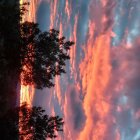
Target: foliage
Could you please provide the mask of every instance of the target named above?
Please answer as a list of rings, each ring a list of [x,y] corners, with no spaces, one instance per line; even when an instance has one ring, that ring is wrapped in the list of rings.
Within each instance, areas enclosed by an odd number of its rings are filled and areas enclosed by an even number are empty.
[[[59,32],[59,31],[52,29],[50,31],[42,32],[39,28],[37,23],[29,22],[23,22],[25,23],[20,22],[22,19],[23,14],[27,11],[25,6],[29,4],[30,3],[24,3],[21,7],[20,11],[17,4],[13,5],[14,6],[4,4],[0,6],[0,61],[1,65],[0,70],[0,75],[6,74],[5,75],[14,70],[20,75],[22,73],[20,81],[22,81],[22,84],[27,85],[34,85],[36,89],[37,88],[41,89],[45,87],[50,87],[54,86],[53,79],[56,75],[60,75],[61,73],[65,73],[65,68],[66,60],[70,59],[69,55],[69,51],[70,47],[74,44],[72,41],[67,41],[66,42],[65,37],[60,37]]]
[[[61,73],[65,73],[65,66],[66,60],[70,59],[69,54],[70,45],[71,47],[74,43],[70,41],[65,41],[65,37],[60,37],[59,35],[59,31],[52,29],[48,32],[41,32],[39,28],[38,29],[38,24],[31,22],[25,22],[21,24],[21,53],[20,51],[21,56],[21,60],[22,66],[24,66],[22,70],[22,80],[24,85],[33,85],[37,88],[41,89],[44,87],[50,87],[54,86],[53,79],[56,75],[60,75]]]
[[[43,32],[39,29],[38,24],[31,22],[27,22],[21,23],[22,18],[23,14],[27,11],[25,7],[29,3],[24,3],[20,10],[18,4],[10,5],[6,3],[0,4],[0,65],[0,84],[1,88],[0,101],[1,108],[0,115],[0,139],[7,140],[18,140],[18,139],[26,136],[29,139],[38,140],[45,140],[46,137],[55,138],[57,131],[62,131],[63,119],[58,116],[52,116],[44,115],[44,111],[41,107],[37,107],[29,108],[26,103],[20,107],[10,110],[6,114],[2,114],[3,110],[7,110],[11,104],[8,102],[12,102],[9,100],[16,100],[16,96],[15,98],[16,92],[11,87],[17,83],[17,79],[21,80],[23,85],[33,85],[37,88],[50,87],[54,86],[53,79],[56,75],[60,75],[61,73],[65,73],[65,68],[66,62],[69,58],[69,52],[70,48],[74,43],[70,41],[66,41],[64,37],[60,37],[59,31],[52,29],[47,32]],[[21,130],[19,132],[19,126]],[[21,77],[19,76],[21,73]]]
[[[18,140],[18,138],[22,140],[26,139],[27,140],[44,140],[47,138],[55,138],[57,137],[56,132],[59,131],[63,131],[63,128],[62,128],[64,121],[63,123],[63,119],[58,116],[49,116],[43,113],[46,111],[44,110],[40,107],[27,107],[29,106],[25,103],[20,107],[18,107],[14,109],[8,111],[8,112],[4,117],[0,119],[0,137],[6,140]],[[17,115],[18,113],[19,115],[19,116]]]

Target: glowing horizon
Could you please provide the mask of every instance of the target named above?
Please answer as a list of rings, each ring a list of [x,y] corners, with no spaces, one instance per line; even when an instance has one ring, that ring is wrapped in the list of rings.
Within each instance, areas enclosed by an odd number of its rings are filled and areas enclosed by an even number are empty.
[[[20,105],[25,102],[29,105],[32,106],[33,99],[35,90],[34,87],[35,86],[30,86],[28,85],[26,86],[22,84],[22,80],[21,82],[20,93]],[[28,9],[28,10],[23,17],[22,22],[28,21],[32,22],[33,20],[35,23],[35,7],[34,3],[35,4],[34,2],[30,2],[30,5],[25,7]],[[20,4],[22,4],[29,1],[25,0],[20,0]],[[22,73],[21,76],[22,78]]]

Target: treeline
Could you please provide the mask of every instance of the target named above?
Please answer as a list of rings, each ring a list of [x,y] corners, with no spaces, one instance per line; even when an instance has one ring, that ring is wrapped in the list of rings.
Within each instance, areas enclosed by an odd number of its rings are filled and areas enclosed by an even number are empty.
[[[25,103],[24,103],[19,107],[17,107],[9,110],[4,116],[0,118],[0,139],[3,140],[42,140],[46,140],[46,138],[56,138],[57,136],[57,131],[63,131],[63,126],[64,122],[63,119],[58,116],[50,116],[45,114],[45,110],[44,110],[40,107],[30,107]]]
[[[29,137],[29,140],[45,140],[46,136],[51,138],[56,137],[55,131],[62,131],[63,119],[58,116],[50,117],[47,115],[41,114],[45,112],[39,107],[28,108],[26,104],[22,105],[24,106],[14,108],[16,104],[17,92],[16,90],[18,83],[22,82],[22,84],[27,85],[33,85],[35,88],[42,89],[45,87],[51,88],[54,84],[53,80],[56,75],[60,75],[65,72],[66,60],[70,59],[69,54],[70,47],[74,44],[74,42],[66,40],[64,36],[60,38],[59,31],[52,29],[48,31],[42,32],[39,28],[37,23],[25,21],[26,22],[22,23],[22,17],[26,11],[27,13],[26,6],[30,3],[25,3],[20,6],[19,3],[10,4],[4,3],[0,3],[0,88],[1,86],[0,93],[0,133],[1,139],[7,132],[7,137],[3,137],[3,140],[7,140],[7,138],[11,140],[23,139]],[[21,120],[20,112],[22,112],[22,118],[28,118],[27,122],[24,121],[19,123],[18,119]],[[20,132],[19,126],[25,132],[23,136]],[[22,123],[27,125],[20,126]]]

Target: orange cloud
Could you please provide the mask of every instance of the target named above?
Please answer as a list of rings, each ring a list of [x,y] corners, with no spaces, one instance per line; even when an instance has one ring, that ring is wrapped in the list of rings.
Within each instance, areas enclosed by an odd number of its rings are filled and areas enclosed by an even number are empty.
[[[82,130],[80,134],[79,139],[90,139],[95,140],[104,139],[104,136],[107,129],[107,125],[105,120],[108,115],[109,109],[110,111],[110,106],[108,102],[108,98],[105,95],[105,89],[109,81],[111,68],[110,63],[110,36],[107,34],[103,35],[101,35],[94,41],[93,39],[89,38],[87,45],[86,56],[82,63],[80,65],[80,69],[82,82],[84,89],[83,89],[86,94],[84,100],[83,105],[86,117],[86,121],[84,129]],[[92,34],[94,33],[89,33]]]
[[[58,75],[55,79],[55,90],[58,100],[58,101],[60,105],[62,101],[61,88],[60,81],[60,77]]]

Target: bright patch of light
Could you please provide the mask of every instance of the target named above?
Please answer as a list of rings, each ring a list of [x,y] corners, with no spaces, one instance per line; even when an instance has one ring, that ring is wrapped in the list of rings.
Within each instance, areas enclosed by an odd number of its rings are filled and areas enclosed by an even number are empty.
[[[140,130],[138,131],[137,132],[135,136],[134,136],[133,140],[139,140],[140,138]]]
[[[23,2],[23,0],[20,0],[20,4],[24,3]]]

